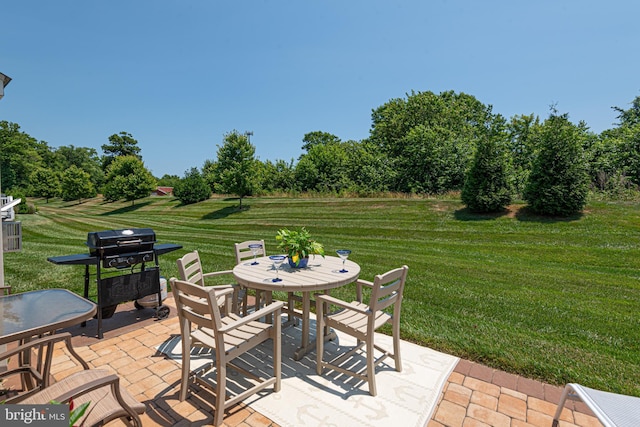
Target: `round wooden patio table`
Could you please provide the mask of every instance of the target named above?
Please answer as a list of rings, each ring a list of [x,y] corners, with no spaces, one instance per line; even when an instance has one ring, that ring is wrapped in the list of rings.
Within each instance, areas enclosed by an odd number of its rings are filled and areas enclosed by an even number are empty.
[[[273,291],[281,291],[286,292],[290,295],[294,293],[302,293],[302,312],[301,316],[302,326],[301,344],[295,354],[295,360],[300,360],[312,347],[310,337],[310,310],[312,293],[326,293],[330,290],[354,282],[358,278],[360,271],[360,266],[355,262],[347,260],[344,265],[346,272],[341,272],[343,265],[342,259],[332,256],[321,257],[316,255],[311,257],[306,268],[294,268],[290,267],[287,260],[280,266],[278,273],[279,281],[274,281],[276,273],[273,263],[268,256],[257,258],[258,264],[253,264],[253,259],[246,260],[234,267],[233,273],[239,285],[252,289],[266,291],[269,300]],[[291,321],[292,307],[288,307]]]

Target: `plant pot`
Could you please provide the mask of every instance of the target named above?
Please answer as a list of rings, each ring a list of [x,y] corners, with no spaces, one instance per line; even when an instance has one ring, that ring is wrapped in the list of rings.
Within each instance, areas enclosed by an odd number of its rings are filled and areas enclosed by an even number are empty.
[[[296,266],[291,257],[288,257],[288,261],[291,268],[306,268],[309,260],[309,258],[307,257],[299,259],[298,265]]]

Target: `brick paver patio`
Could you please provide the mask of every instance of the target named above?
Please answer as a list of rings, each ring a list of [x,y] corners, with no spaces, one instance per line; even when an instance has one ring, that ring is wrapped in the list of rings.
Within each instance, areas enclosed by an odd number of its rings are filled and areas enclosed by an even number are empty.
[[[180,377],[179,365],[156,351],[155,347],[163,342],[172,334],[179,334],[178,319],[173,316],[160,321],[151,319],[107,332],[102,340],[80,336],[74,337],[74,346],[78,352],[92,367],[112,370],[120,376],[122,385],[139,400],[147,405],[147,410],[142,419],[144,426],[176,426],[211,425],[213,409],[209,402],[213,401],[213,396],[205,389],[192,393],[186,401],[180,403],[178,396]],[[507,427],[550,427],[562,389],[557,387],[492,369],[462,359],[449,378],[433,416],[426,427],[484,427],[488,426]],[[224,425],[232,427],[278,426],[269,419],[241,403],[230,410],[225,417]],[[568,403],[563,413],[561,427],[593,427],[602,425],[589,412],[585,405]],[[54,377],[61,378],[80,368],[73,363],[61,347],[56,351],[54,359]],[[173,302],[170,297],[165,303],[172,306]],[[108,425],[113,426],[123,424],[117,421]]]

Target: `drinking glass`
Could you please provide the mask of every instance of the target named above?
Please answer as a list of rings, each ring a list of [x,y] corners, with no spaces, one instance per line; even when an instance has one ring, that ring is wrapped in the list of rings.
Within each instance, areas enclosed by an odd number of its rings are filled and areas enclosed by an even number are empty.
[[[278,282],[283,280],[279,278],[278,272],[279,274],[279,268],[280,266],[286,258],[286,256],[282,255],[273,255],[269,256],[270,259],[273,263],[273,265],[276,271],[276,278],[272,279],[272,282]]]
[[[252,253],[253,253],[254,259],[251,265],[256,265],[260,264],[256,261],[257,254],[258,252],[262,247],[262,245],[260,244],[249,244],[248,246]]]
[[[347,259],[351,252],[351,250],[345,249],[340,249],[335,252],[339,255],[338,256],[343,260],[343,266],[341,270],[338,271],[341,273],[345,273],[349,271],[345,269],[345,263]]]

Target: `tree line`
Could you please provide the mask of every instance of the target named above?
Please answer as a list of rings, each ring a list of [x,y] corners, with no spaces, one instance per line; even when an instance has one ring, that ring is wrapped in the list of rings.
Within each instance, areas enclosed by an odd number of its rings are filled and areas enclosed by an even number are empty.
[[[617,113],[618,122],[599,134],[592,133],[585,122],[571,123],[568,114],[561,114],[552,106],[546,120],[532,115],[516,115],[507,120],[471,95],[448,91],[437,94],[430,92],[412,92],[403,98],[392,99],[372,111],[370,136],[360,141],[342,141],[338,136],[322,131],[308,132],[302,139],[303,154],[297,159],[261,161],[255,157],[255,149],[246,136],[234,130],[224,135],[214,160],[206,160],[200,168],[194,166],[181,177],[167,175],[155,179],[144,167],[136,140],[127,132],[111,135],[100,157],[94,149],[70,146],[54,149],[22,132],[16,123],[0,122],[0,161],[3,187],[25,195],[80,200],[101,193],[106,200],[135,200],[149,194],[157,184],[174,187],[174,194],[184,203],[194,203],[209,198],[212,192],[237,195],[240,199],[252,195],[314,193],[333,195],[375,195],[383,193],[432,194],[460,191],[463,202],[472,210],[489,212],[503,209],[515,198],[525,199],[535,212],[565,216],[583,208],[588,190],[605,192],[617,196],[636,191],[640,183],[640,97],[634,98],[630,108],[612,107]]]
[[[22,198],[25,206],[26,196],[42,197],[46,199],[61,197],[67,201],[96,197],[100,191],[106,201],[126,200],[132,201],[149,195],[156,187],[156,179],[144,166],[137,141],[127,131],[109,136],[107,144],[102,145],[103,155],[99,156],[95,149],[70,145],[56,148],[49,147],[47,142],[37,140],[21,130],[18,124],[0,120],[0,174],[3,191]]]

